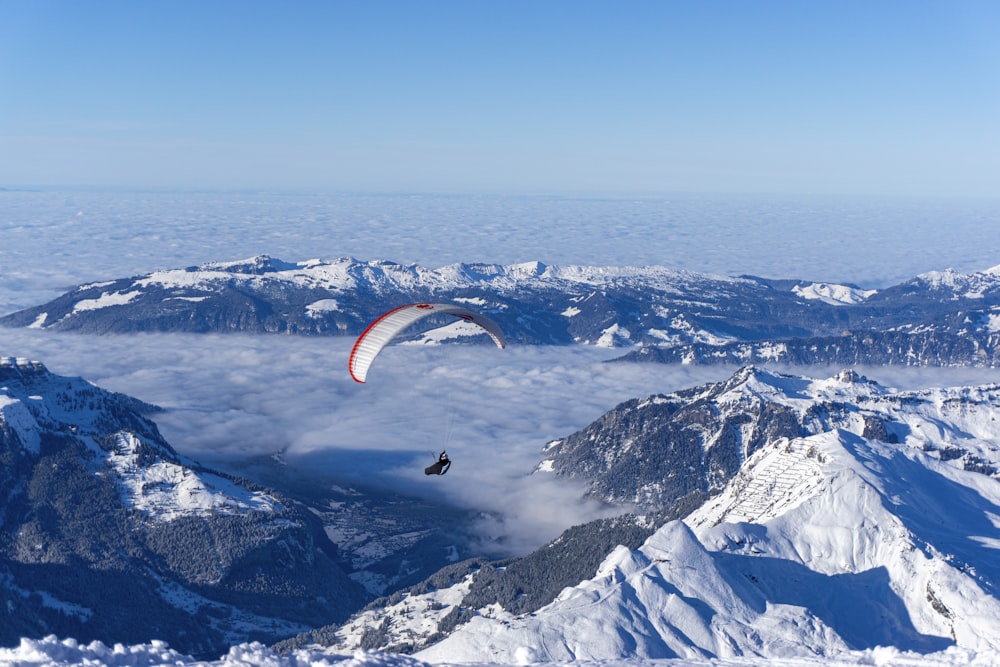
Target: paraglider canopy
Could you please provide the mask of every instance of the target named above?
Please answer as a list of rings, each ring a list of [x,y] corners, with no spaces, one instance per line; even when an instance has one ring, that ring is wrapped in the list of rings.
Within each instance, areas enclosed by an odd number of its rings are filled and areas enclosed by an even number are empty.
[[[498,325],[489,318],[461,306],[441,303],[419,303],[405,305],[386,312],[369,325],[357,340],[352,350],[349,361],[349,371],[355,382],[364,383],[369,369],[376,356],[396,335],[417,321],[430,316],[440,314],[450,315],[479,326],[490,336],[498,347],[503,349],[506,344],[504,336]]]

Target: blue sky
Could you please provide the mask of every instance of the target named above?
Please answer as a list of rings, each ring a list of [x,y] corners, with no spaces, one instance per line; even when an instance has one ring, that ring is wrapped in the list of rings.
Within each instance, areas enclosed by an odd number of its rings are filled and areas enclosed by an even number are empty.
[[[100,2],[0,0],[0,185],[217,188],[299,188],[365,192],[612,193],[730,192],[984,196],[1000,195],[1000,3],[990,1],[640,2],[539,1],[203,2]]]

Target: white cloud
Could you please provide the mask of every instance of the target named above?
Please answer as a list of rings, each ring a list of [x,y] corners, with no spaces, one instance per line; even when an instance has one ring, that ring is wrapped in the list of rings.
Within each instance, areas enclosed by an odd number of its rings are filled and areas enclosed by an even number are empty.
[[[0,192],[3,270],[0,274],[0,313],[41,303],[78,284],[265,253],[289,261],[351,255],[438,267],[457,262],[488,261],[612,266],[661,265],[674,269],[734,275],[742,273],[874,286],[894,283],[931,270],[974,271],[997,265],[1000,241],[999,209],[987,202],[686,196],[640,199],[576,199],[561,197],[388,196],[235,192],[105,192],[81,191]],[[225,336],[60,337],[49,332],[0,330],[0,355],[35,356],[57,373],[77,375],[169,408],[156,418],[168,440],[181,452],[207,463],[284,450],[287,456],[390,480],[398,487],[505,515],[495,532],[522,538],[517,546],[548,537],[573,519],[583,519],[597,511],[572,502],[578,490],[546,478],[525,476],[540,459],[543,444],[585,426],[619,401],[724,377],[726,368],[603,365],[615,350],[543,348],[391,347],[380,356],[366,386],[351,382],[345,368],[351,340],[328,338]],[[426,480],[421,468],[445,446],[455,459],[453,471],[441,479]],[[931,383],[954,372],[910,369],[898,377]]]
[[[165,437],[178,452],[210,465],[224,466],[238,459],[282,451],[287,461],[327,469],[332,477],[346,476],[384,483],[398,489],[496,515],[483,522],[483,536],[511,552],[524,553],[572,525],[601,515],[606,509],[579,501],[580,487],[551,476],[529,474],[542,459],[545,444],[583,428],[622,401],[727,378],[732,368],[605,363],[621,351],[585,348],[511,346],[501,351],[492,346],[390,346],[379,356],[365,385],[352,382],[345,367],[352,341],[342,338],[224,335],[180,335],[90,336],[30,330],[0,330],[0,355],[37,358],[57,374],[82,376],[106,389],[123,392],[167,409],[154,417]],[[879,368],[858,370],[888,386],[907,388],[992,382],[996,372],[989,369],[939,369]],[[455,463],[444,477],[427,478],[421,470],[446,448]],[[780,369],[822,377],[835,375],[839,368]]]
[[[383,351],[364,386],[351,380],[345,365],[353,341],[343,338],[222,335],[179,335],[91,336],[28,330],[0,330],[5,355],[37,358],[58,374],[82,376],[108,390],[120,391],[167,409],[154,417],[165,437],[177,451],[207,464],[223,466],[236,459],[282,451],[286,461],[328,466],[331,476],[354,476],[496,515],[483,523],[484,535],[510,551],[523,552],[558,534],[562,529],[607,511],[595,505],[578,502],[581,488],[550,476],[530,476],[547,442],[581,429],[623,400],[728,376],[729,369],[603,363],[621,352],[586,348],[462,346],[393,346]],[[444,477],[427,478],[421,470],[444,448],[455,463]]]

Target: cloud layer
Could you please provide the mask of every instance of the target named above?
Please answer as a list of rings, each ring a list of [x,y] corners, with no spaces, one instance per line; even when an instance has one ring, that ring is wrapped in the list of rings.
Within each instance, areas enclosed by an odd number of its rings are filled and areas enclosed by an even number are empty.
[[[278,336],[184,335],[91,336],[22,330],[0,330],[0,354],[40,359],[56,374],[83,376],[105,389],[123,392],[166,408],[154,417],[166,438],[179,452],[207,464],[223,467],[250,457],[281,452],[285,460],[328,472],[332,479],[354,478],[484,512],[484,548],[520,554],[557,535],[564,528],[601,515],[608,509],[580,501],[580,487],[545,475],[530,475],[546,443],[582,428],[622,401],[723,379],[733,372],[731,368],[605,363],[618,353],[600,349],[545,347],[391,346],[379,356],[365,385],[352,382],[346,369],[350,340]],[[902,388],[943,384],[976,384],[993,381],[991,369],[859,369],[885,384]],[[427,478],[421,471],[444,448],[454,460],[453,470],[442,478]],[[831,375],[839,369],[790,369],[814,375]]]
[[[926,271],[947,268],[969,272],[1000,264],[1000,209],[990,202],[684,196],[633,200],[553,197],[473,197],[194,192],[0,191],[0,313],[40,303],[76,284],[265,253],[290,261],[347,256],[419,263],[433,268],[461,261],[517,262],[539,260],[553,264],[650,265],[728,275],[749,274],[884,286]],[[209,465],[275,452],[343,476],[358,475],[499,516],[483,530],[510,551],[523,550],[603,510],[577,502],[579,488],[530,474],[545,443],[582,428],[620,401],[724,378],[730,369],[604,364],[614,351],[547,348],[390,347],[379,357],[366,386],[351,382],[345,367],[351,340],[269,336],[176,336],[90,337],[0,329],[0,354],[40,359],[56,373],[82,376],[105,388],[125,392],[168,409],[155,418],[173,447]],[[892,386],[990,381],[989,371],[879,370],[872,376]],[[430,481],[421,470],[444,447],[455,458],[453,473]]]
[[[522,552],[554,536],[567,526],[602,515],[607,510],[579,501],[579,487],[544,476],[530,476],[545,443],[582,428],[621,401],[728,375],[728,370],[717,368],[694,369],[605,363],[615,352],[578,348],[436,346],[432,348],[393,346],[381,353],[366,384],[352,382],[345,367],[351,340],[273,336],[155,335],[95,337],[46,332],[1,330],[3,354],[41,359],[54,373],[83,376],[106,389],[127,393],[166,409],[154,417],[166,438],[179,452],[209,465],[223,466],[253,456],[281,453],[288,462],[328,467],[331,479],[349,477],[382,484],[493,515],[483,526],[484,537],[506,551]],[[452,472],[441,478],[427,478],[421,470],[446,448],[454,461]]]

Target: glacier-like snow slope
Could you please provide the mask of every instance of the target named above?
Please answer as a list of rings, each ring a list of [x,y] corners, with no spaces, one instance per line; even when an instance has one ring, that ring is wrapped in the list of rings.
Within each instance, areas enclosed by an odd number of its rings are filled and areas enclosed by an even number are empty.
[[[593,579],[564,590],[555,601],[533,614],[516,617],[499,610],[481,613],[442,641],[416,654],[428,662],[497,662],[736,657],[798,658],[831,657],[887,645],[906,651],[933,653],[954,645],[975,651],[1000,651],[1000,479],[943,454],[953,445],[978,452],[994,466],[999,462],[995,419],[998,386],[896,394],[850,375],[819,381],[756,372],[732,392],[734,402],[752,392],[806,411],[824,403],[857,406],[830,429],[803,437],[773,441],[753,454],[723,492],[682,521],[669,522],[636,551],[620,548],[608,556]],[[862,437],[865,413],[875,403],[900,417],[887,425],[886,441]]]
[[[280,654],[259,643],[242,644],[235,646],[217,660],[196,660],[171,648],[162,642],[134,645],[117,644],[110,646],[98,641],[86,643],[53,637],[37,640],[24,640],[16,647],[0,648],[0,663],[7,667],[150,667],[164,665],[184,667],[430,667],[436,664],[483,665],[487,663],[428,662],[406,655],[359,650],[351,654],[336,654],[306,649]],[[1000,654],[953,648],[930,654],[900,651],[885,646],[874,649],[841,654],[834,658],[812,656],[789,659],[772,658],[690,659],[624,659],[596,662],[584,661],[549,663],[532,661],[530,651],[526,649],[516,663],[488,663],[492,665],[536,665],[540,667],[693,667],[850,667],[863,665],[885,667],[995,667]]]

